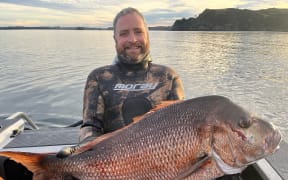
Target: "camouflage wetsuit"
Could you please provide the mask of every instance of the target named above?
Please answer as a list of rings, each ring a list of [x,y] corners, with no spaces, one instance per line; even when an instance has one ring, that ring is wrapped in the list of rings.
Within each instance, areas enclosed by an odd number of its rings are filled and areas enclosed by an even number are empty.
[[[92,135],[96,136],[116,130],[132,122],[132,118],[138,115],[143,114],[164,100],[173,100],[184,99],[184,92],[182,82],[174,70],[166,66],[154,64],[150,61],[150,55],[141,62],[143,63],[135,64],[125,64],[119,57],[115,64],[98,68],[91,72],[87,79],[84,93],[83,114],[83,123],[81,130],[80,140]]]

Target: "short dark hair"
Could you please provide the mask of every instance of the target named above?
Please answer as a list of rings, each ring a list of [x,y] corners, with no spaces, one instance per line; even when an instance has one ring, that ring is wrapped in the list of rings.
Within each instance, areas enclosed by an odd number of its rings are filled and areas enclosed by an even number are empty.
[[[115,35],[115,30],[117,22],[118,22],[119,18],[125,15],[130,14],[135,12],[136,13],[141,17],[146,27],[147,27],[147,24],[144,17],[140,11],[135,8],[129,7],[127,8],[125,8],[120,11],[115,17],[113,21],[113,25],[114,33]]]

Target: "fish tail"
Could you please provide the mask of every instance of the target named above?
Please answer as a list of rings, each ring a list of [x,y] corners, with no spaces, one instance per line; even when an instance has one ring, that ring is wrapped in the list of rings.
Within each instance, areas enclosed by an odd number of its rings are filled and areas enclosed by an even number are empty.
[[[2,151],[4,152],[0,152],[0,156],[4,156],[9,158],[10,159],[15,161],[16,162],[20,163],[33,173],[34,175],[37,174],[41,174],[45,173],[45,170],[41,163],[44,158],[48,156],[48,154],[40,154],[24,152],[20,152]]]

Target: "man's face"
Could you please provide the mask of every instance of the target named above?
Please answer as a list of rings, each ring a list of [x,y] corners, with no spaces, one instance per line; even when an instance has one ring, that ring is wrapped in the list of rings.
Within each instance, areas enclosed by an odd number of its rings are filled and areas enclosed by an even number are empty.
[[[149,41],[148,32],[146,27],[141,17],[136,13],[131,13],[120,17],[117,22],[115,26],[115,30],[114,39],[115,41],[117,54],[120,55],[124,56],[131,64],[136,64],[142,61],[144,57],[147,53],[148,50],[149,52]]]

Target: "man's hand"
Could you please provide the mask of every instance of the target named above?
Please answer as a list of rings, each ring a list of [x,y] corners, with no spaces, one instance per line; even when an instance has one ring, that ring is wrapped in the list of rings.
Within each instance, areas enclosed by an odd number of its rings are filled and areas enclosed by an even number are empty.
[[[56,155],[56,157],[61,158],[65,158],[73,154],[79,149],[84,146],[88,144],[97,137],[94,136],[90,136],[86,138],[79,143],[79,144],[72,146],[65,147],[60,150]]]
[[[56,157],[61,158],[65,158],[73,154],[77,149],[81,148],[80,144],[78,144],[74,146],[65,147],[60,150],[56,155]]]

